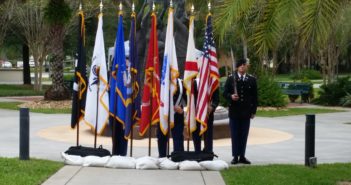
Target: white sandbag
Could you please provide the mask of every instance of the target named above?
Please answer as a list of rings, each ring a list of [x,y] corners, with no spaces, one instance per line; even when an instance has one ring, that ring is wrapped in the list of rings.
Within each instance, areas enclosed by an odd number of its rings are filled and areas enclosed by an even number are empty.
[[[156,169],[160,168],[158,166],[158,159],[152,157],[146,156],[144,157],[138,158],[136,161],[136,169],[142,169],[140,170],[151,169]]]
[[[177,170],[179,166],[179,163],[174,162],[170,160],[167,158],[161,158],[157,161],[159,161],[159,165],[160,169],[169,170]]]
[[[229,166],[225,161],[219,160],[214,160],[212,161],[203,161],[199,163],[202,167],[208,170],[217,171],[224,170],[229,168]]]
[[[69,165],[76,165],[81,166],[83,163],[84,159],[80,156],[74,155],[70,155],[63,152],[62,151],[61,156],[64,162],[64,164]]]
[[[110,157],[110,156],[101,157],[95,156],[86,156],[85,158],[84,156],[83,166],[87,167],[88,166],[100,167],[104,167],[105,165],[108,161]]]
[[[128,169],[135,169],[136,167],[136,159],[132,158],[133,157],[119,156],[112,156],[109,160],[105,166],[106,167],[111,168]]]
[[[188,170],[192,171],[201,170],[205,170],[198,162],[194,161],[186,161],[188,160],[180,162],[179,166],[179,170]]]

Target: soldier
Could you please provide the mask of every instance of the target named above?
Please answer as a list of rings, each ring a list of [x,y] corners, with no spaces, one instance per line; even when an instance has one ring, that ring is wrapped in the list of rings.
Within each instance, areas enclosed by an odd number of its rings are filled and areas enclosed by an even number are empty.
[[[174,127],[170,129],[172,134],[173,140],[173,147],[174,151],[184,151],[184,138],[183,134],[184,126],[184,114],[183,107],[185,106],[186,102],[186,94],[183,87],[183,83],[181,79],[177,79],[177,90],[173,97],[175,115],[174,113]],[[167,147],[168,137],[163,134],[160,128],[158,128],[157,132],[159,157],[166,157],[167,153]]]
[[[219,90],[218,87],[210,98],[211,102],[208,106],[208,117],[207,130],[204,134],[204,147],[203,151],[206,152],[213,152],[213,131],[214,113],[219,103]],[[201,150],[201,136],[199,135],[200,131],[201,124],[198,122],[195,124],[197,125],[196,129],[192,134],[193,141],[195,150],[195,152],[200,152]],[[194,96],[195,102],[197,101],[198,91],[199,80],[197,77],[194,81]]]
[[[229,108],[230,127],[231,133],[232,149],[232,153],[233,159],[230,164],[244,163],[242,164],[252,164],[245,156],[245,152],[250,125],[250,119],[253,119],[255,116],[257,108],[257,87],[256,78],[246,73],[247,71],[247,63],[246,59],[240,59],[236,65],[237,72],[234,72],[234,74],[229,76],[225,84],[223,95],[230,103]]]
[[[182,80],[178,78],[177,81],[177,85],[178,89],[173,98],[175,104],[174,105],[175,114],[174,115],[174,126],[171,131],[172,131],[173,145],[174,151],[184,151],[184,138],[183,134],[184,128],[184,111],[183,109],[186,104],[186,95],[185,90],[183,86],[183,82]]]

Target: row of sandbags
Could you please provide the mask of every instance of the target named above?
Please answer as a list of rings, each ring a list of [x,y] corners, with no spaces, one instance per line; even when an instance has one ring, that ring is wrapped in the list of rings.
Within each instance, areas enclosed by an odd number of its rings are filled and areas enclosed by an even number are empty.
[[[200,162],[192,161],[173,162],[167,158],[155,158],[147,156],[138,158],[136,159],[131,157],[121,156],[111,156],[113,157],[108,156],[104,157],[90,156],[83,157],[74,155],[69,155],[63,152],[61,154],[65,164],[70,165],[87,166],[102,167],[124,169],[137,169],[142,170],[153,169],[176,170],[209,170],[218,171],[230,168],[226,162],[221,160],[205,161]]]

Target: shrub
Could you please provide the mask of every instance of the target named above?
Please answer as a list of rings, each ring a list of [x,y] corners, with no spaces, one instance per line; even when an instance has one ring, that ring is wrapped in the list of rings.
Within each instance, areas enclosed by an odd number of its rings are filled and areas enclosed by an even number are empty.
[[[347,93],[347,95],[341,99],[340,105],[341,104],[343,106],[351,107],[351,94],[349,93]]]
[[[326,85],[322,85],[320,90],[319,93],[320,96],[316,99],[315,98],[314,103],[322,105],[326,105],[333,106],[342,105],[341,103],[342,98],[346,97],[347,93],[351,93],[351,84],[350,77],[344,77],[338,79],[334,82]]]
[[[226,67],[225,66],[221,66],[223,67],[219,68],[219,71],[220,77],[225,77],[226,75]]]
[[[258,105],[261,106],[282,107],[287,105],[287,102],[286,102],[281,90],[277,83],[266,75],[262,75],[257,79],[258,91]],[[225,77],[224,77],[220,79],[221,86],[220,84],[220,105],[226,107],[230,104],[229,103],[223,96],[224,86],[226,79]]]
[[[304,77],[301,81],[303,83],[305,83],[309,85],[310,87],[309,91],[307,95],[302,95],[302,98],[304,102],[309,102],[310,99],[311,101],[314,97],[314,92],[313,83],[308,78]]]
[[[321,79],[322,77],[321,73],[319,71],[310,69],[304,69],[292,75],[291,78],[294,80],[302,80],[306,78],[309,79],[313,80],[316,79]]]
[[[261,75],[258,79],[258,102],[259,106],[261,106],[282,107],[287,105],[287,103],[281,90],[277,83],[271,78],[270,77],[265,75]]]

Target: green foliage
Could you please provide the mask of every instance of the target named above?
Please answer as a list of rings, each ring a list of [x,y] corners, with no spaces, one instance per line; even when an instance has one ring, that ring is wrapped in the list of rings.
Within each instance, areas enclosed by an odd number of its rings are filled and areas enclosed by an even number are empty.
[[[219,71],[220,77],[225,77],[226,75],[226,67],[224,66],[220,68],[219,67]]]
[[[342,98],[340,103],[342,106],[346,106],[351,107],[351,94],[349,93],[348,92],[346,96]]]
[[[340,105],[342,98],[343,98],[348,95],[346,94],[351,92],[351,84],[350,77],[345,77],[337,79],[337,81],[326,85],[322,85],[320,90],[319,92],[320,96],[314,100],[315,103],[323,105],[335,106]]]
[[[220,81],[219,94],[220,100],[219,105],[224,107],[228,107],[229,105],[229,104],[228,100],[223,97],[224,88],[227,77],[223,77],[218,81]]]
[[[74,73],[69,73],[71,74],[64,74],[64,81],[72,81],[74,78]]]
[[[310,79],[312,80],[317,79],[321,79],[322,77],[321,73],[319,71],[310,69],[304,69],[292,75],[291,78],[294,80],[299,80]]]
[[[45,19],[47,20],[49,24],[54,25],[64,25],[69,22],[70,19],[72,15],[72,11],[69,5],[63,0],[50,0],[44,10],[45,12]]]
[[[282,107],[287,105],[287,104],[280,88],[276,82],[271,78],[270,77],[265,75],[261,75],[258,79],[258,104],[259,106],[263,106]]]
[[[304,96],[306,97],[302,97],[306,103],[305,99],[306,100],[309,99],[313,99],[314,97],[314,91],[313,84],[310,79],[305,77],[300,81],[303,83],[305,83],[309,85],[310,86],[309,91],[307,95],[302,95]]]
[[[343,184],[339,182],[346,181],[351,181],[351,163],[344,163],[342,164],[322,164],[315,168],[307,168],[301,165],[277,165],[255,166],[233,167],[228,170],[222,171],[221,173],[227,185],[257,184],[282,185],[293,185],[300,184],[298,185],[321,184]]]
[[[1,178],[0,184],[19,185],[25,184],[28,185],[34,185],[41,184],[47,179],[54,173],[60,169],[64,165],[62,163],[44,160],[33,159],[24,161],[21,161],[17,158],[0,158],[0,180]]]

